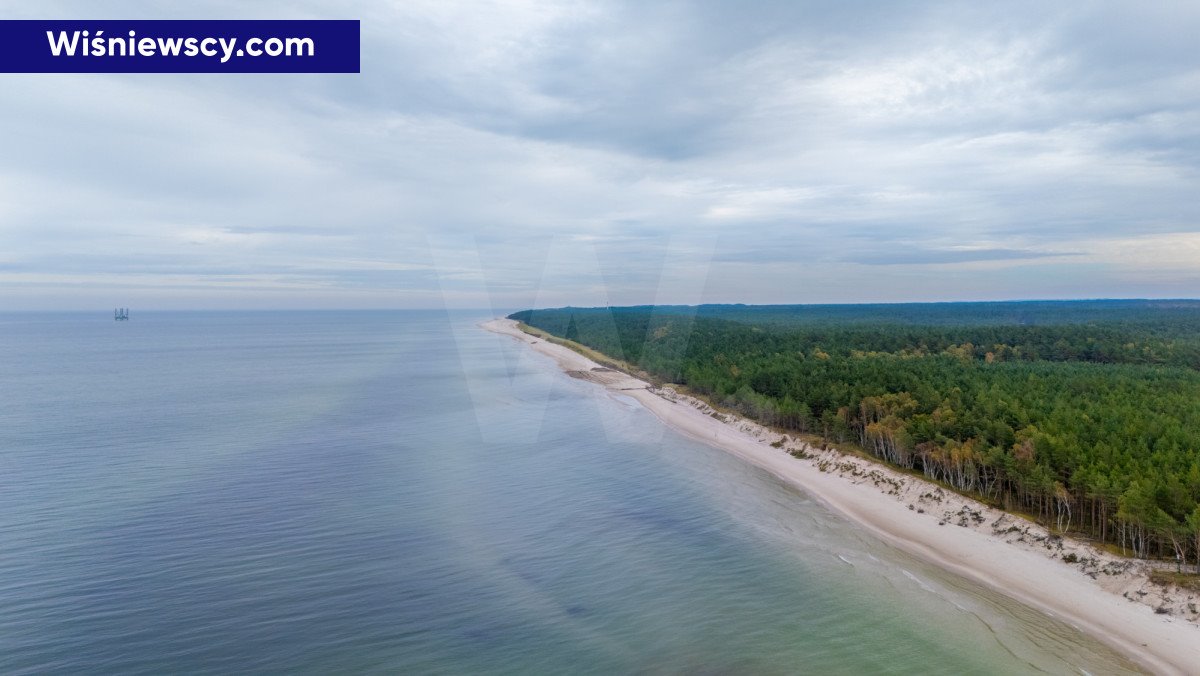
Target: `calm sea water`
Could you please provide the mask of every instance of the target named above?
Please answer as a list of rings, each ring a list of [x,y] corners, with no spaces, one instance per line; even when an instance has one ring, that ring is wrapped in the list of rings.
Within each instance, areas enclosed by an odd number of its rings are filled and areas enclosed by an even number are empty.
[[[763,472],[671,432],[633,401],[561,375],[553,364],[515,342],[474,327],[484,315],[437,312],[354,313],[141,313],[125,324],[99,314],[15,315],[0,318],[0,673],[214,673],[245,672],[760,674],[1122,673],[1131,665],[1070,627],[910,560]]]

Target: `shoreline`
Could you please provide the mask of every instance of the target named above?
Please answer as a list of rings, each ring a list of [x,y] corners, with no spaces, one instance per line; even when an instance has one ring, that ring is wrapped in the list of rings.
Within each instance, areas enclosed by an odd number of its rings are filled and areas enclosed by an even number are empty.
[[[849,519],[883,541],[940,568],[973,581],[1075,626],[1155,673],[1200,674],[1200,628],[1195,623],[1200,594],[1176,588],[1165,589],[1149,583],[1149,564],[1108,555],[1084,543],[1051,534],[1043,527],[876,462],[813,447],[745,419],[713,410],[706,403],[666,388],[656,388],[625,373],[607,368],[571,349],[524,333],[512,319],[495,319],[480,324],[486,330],[513,337],[554,360],[568,374],[632,397],[674,431],[735,455],[774,474]]]

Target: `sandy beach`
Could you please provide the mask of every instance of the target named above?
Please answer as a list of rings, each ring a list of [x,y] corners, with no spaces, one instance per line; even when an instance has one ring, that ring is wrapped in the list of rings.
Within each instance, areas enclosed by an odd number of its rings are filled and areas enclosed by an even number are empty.
[[[1150,583],[1147,564],[1109,555],[1086,544],[1052,535],[1043,527],[865,459],[814,448],[736,416],[714,411],[705,403],[667,388],[658,388],[622,372],[609,369],[568,348],[523,333],[514,320],[498,319],[481,324],[484,329],[513,337],[554,360],[567,374],[633,397],[672,429],[731,453],[769,471],[817,499],[895,547],[1061,619],[1117,649],[1156,674],[1200,674],[1199,594],[1174,588],[1166,589]]]

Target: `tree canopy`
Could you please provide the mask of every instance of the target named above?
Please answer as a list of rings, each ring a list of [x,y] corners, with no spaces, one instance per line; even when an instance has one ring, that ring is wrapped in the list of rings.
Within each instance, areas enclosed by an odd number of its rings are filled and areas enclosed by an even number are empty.
[[[718,404],[778,428],[856,443],[881,459],[1004,506],[1032,513],[1046,522],[1119,545],[1139,556],[1184,557],[1200,566],[1200,301],[1067,301],[1061,302],[875,305],[568,308],[517,312],[510,317],[625,361],[663,381],[681,384]]]

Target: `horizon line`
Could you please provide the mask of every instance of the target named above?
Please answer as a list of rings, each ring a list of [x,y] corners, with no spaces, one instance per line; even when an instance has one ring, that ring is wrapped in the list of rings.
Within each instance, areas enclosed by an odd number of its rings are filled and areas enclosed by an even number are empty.
[[[126,305],[113,307],[125,307],[131,311],[152,313],[157,312],[398,312],[415,311],[438,312],[496,312],[504,310],[528,310],[574,308],[696,307],[713,306],[780,307],[893,306],[918,305],[1050,303],[1125,302],[1200,302],[1200,297],[1102,297],[1068,298],[1013,298],[993,300],[966,299],[954,300],[926,300],[882,301],[767,303],[743,302],[675,303],[641,303],[614,305],[567,305],[536,307],[404,307],[320,307],[306,308],[284,307],[238,308],[203,307],[192,308],[176,307],[150,307],[142,310]],[[0,310],[10,314],[33,313],[74,313],[111,312],[112,306],[103,308],[19,309]]]

